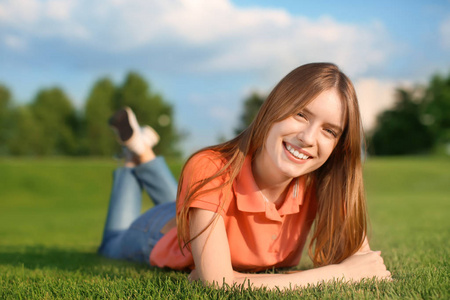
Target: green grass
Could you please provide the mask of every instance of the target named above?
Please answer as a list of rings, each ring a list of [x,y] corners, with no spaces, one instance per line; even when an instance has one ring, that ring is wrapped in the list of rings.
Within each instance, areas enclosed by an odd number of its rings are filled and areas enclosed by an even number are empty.
[[[230,291],[209,289],[197,284],[188,284],[186,273],[155,269],[142,265],[105,259],[96,255],[96,249],[100,240],[107,207],[113,170],[117,164],[110,160],[94,159],[0,159],[0,299],[51,299],[104,298],[108,299],[145,298],[159,299],[178,298],[207,299],[211,298],[260,299],[299,298],[450,298],[449,268],[450,236],[450,159],[443,157],[408,157],[398,158],[369,159],[366,165],[366,184],[372,228],[371,241],[372,248],[381,250],[387,266],[393,275],[393,282],[378,282],[368,281],[353,285],[337,283],[325,284],[303,290],[287,292],[237,289]],[[302,259],[299,269],[311,266],[307,259]],[[170,166],[178,174],[181,164],[174,163]],[[149,199],[145,199],[149,208]]]

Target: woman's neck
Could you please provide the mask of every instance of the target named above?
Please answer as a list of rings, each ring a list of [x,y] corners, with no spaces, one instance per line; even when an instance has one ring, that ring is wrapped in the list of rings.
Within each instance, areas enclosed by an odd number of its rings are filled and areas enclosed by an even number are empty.
[[[270,202],[274,203],[277,207],[281,205],[286,195],[288,186],[293,179],[285,176],[281,176],[275,172],[271,172],[270,170],[273,170],[273,166],[270,166],[267,161],[263,159],[260,154],[256,154],[252,162],[252,172],[255,182],[260,190],[263,196]]]

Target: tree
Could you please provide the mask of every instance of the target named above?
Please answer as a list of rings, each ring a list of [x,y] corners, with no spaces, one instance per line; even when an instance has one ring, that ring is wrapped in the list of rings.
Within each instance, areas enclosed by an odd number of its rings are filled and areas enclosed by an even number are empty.
[[[4,116],[7,112],[11,103],[11,93],[7,87],[1,84],[0,85],[0,117],[4,117]]]
[[[115,87],[111,80],[107,78],[102,78],[95,83],[86,101],[85,110],[86,146],[90,155],[113,155],[117,150],[117,144],[107,122],[109,118],[114,112],[114,105]]]
[[[265,97],[261,95],[256,92],[253,92],[249,97],[244,100],[244,109],[240,117],[240,119],[239,124],[237,128],[235,128],[235,134],[239,134],[249,126],[256,116],[258,112],[266,97]]]
[[[76,154],[78,146],[75,136],[75,132],[77,125],[77,119],[74,107],[69,99],[62,89],[58,88],[53,88],[49,89],[44,89],[38,92],[30,107],[36,122],[42,127],[41,146],[36,150],[38,155],[45,155],[58,154],[71,155]]]
[[[427,89],[426,90],[424,104],[424,113],[421,120],[426,125],[427,125],[431,132],[436,146],[450,144],[450,72],[446,78],[439,75],[433,76]]]
[[[180,136],[177,132],[174,122],[173,114],[174,114],[172,105],[167,102],[161,95],[151,90],[145,79],[135,72],[130,72],[126,77],[125,81],[119,89],[115,97],[115,109],[125,106],[129,106],[135,113],[138,120],[141,125],[149,125],[157,131],[161,137],[159,144],[154,148],[155,152],[168,156],[180,156],[181,153],[178,147]]]
[[[420,121],[421,115],[421,105],[422,99],[419,97],[414,97],[414,91],[408,91],[404,89],[397,89],[397,101],[393,109],[385,111],[378,116],[377,120],[377,124],[372,136],[370,147],[372,153],[376,155],[393,155],[414,154],[426,152],[432,148],[433,140],[430,130]]]
[[[12,113],[13,127],[12,131],[13,133],[8,141],[9,153],[13,155],[40,155],[47,154],[49,151],[45,142],[43,128],[36,118],[32,110],[29,105],[24,105],[16,108]]]
[[[11,116],[12,112],[11,105],[11,100],[12,96],[8,88],[0,83],[0,154],[4,154],[8,153],[6,145],[8,138],[11,134],[12,124],[11,125],[12,120]]]

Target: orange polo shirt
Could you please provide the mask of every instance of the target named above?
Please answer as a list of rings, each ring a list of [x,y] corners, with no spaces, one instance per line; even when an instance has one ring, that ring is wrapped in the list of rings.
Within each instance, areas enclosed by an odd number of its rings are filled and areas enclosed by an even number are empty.
[[[233,269],[237,271],[258,271],[271,268],[288,267],[296,266],[299,262],[306,239],[316,214],[316,199],[304,199],[304,182],[303,178],[293,180],[290,185],[284,201],[278,209],[273,203],[265,201],[256,184],[251,170],[251,157],[247,157],[242,169],[233,184],[231,193],[225,194],[220,190],[200,195],[190,206],[219,213],[224,220],[229,244]],[[170,268],[179,270],[189,268],[196,268],[191,253],[185,247],[184,256],[178,246],[176,227],[162,237],[157,243],[151,253],[150,258],[151,265]],[[183,200],[186,187],[213,174],[223,166],[224,162],[211,151],[206,151],[198,154],[189,161],[184,171],[184,180],[180,195]],[[219,185],[227,178],[218,177],[205,186],[205,190]]]

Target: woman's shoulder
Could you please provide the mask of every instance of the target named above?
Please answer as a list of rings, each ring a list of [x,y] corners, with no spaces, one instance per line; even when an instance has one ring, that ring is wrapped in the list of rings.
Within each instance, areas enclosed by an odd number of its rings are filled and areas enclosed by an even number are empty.
[[[221,186],[223,183],[227,181],[228,176],[227,172],[223,172],[224,160],[217,151],[208,150],[204,150],[194,154],[190,159],[189,159],[184,168],[180,182],[184,188],[188,186],[199,184],[203,185],[202,189],[209,190],[207,189],[213,190],[217,187]]]
[[[205,169],[211,170],[211,169],[216,171],[222,168],[225,164],[225,160],[222,155],[217,151],[211,150],[203,150],[196,153],[189,159],[186,165],[186,168]]]

